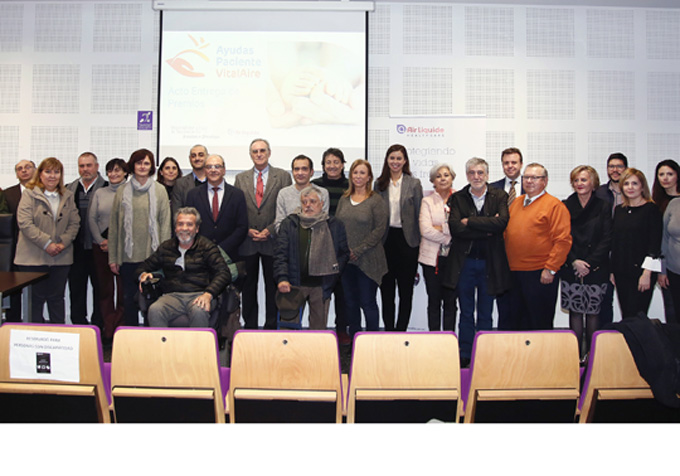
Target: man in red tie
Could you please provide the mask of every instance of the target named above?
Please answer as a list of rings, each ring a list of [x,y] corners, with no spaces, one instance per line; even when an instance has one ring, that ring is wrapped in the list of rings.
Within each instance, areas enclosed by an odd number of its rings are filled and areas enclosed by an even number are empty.
[[[265,329],[275,329],[277,308],[275,303],[276,285],[273,274],[273,258],[275,247],[275,221],[277,196],[281,189],[292,184],[291,176],[284,170],[269,165],[271,150],[268,142],[263,139],[256,139],[251,142],[249,151],[254,167],[238,174],[233,185],[245,194],[248,222],[248,234],[239,249],[240,256],[245,260],[246,274],[242,291],[242,305],[245,328],[250,329],[258,328],[259,309],[257,292],[260,261],[265,284]]]
[[[234,262],[239,261],[238,249],[245,239],[248,229],[247,211],[244,193],[235,187],[226,183],[224,178],[226,170],[224,159],[219,155],[211,155],[205,160],[206,183],[194,188],[187,193],[186,206],[196,208],[203,218],[200,223],[199,234],[209,239],[224,250]]]

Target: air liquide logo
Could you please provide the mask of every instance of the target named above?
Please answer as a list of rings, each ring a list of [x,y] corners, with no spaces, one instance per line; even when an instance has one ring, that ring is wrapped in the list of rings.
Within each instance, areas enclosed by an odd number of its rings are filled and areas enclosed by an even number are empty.
[[[396,130],[398,134],[407,136],[412,137],[443,137],[445,133],[445,129],[443,127],[435,126],[407,126],[403,124],[396,124]]]
[[[205,73],[200,71],[201,67],[209,64],[210,59],[204,52],[200,51],[210,46],[202,37],[198,40],[191,35],[188,36],[194,45],[194,48],[185,49],[176,54],[172,59],[165,60],[174,70],[183,75],[189,77],[204,77]]]

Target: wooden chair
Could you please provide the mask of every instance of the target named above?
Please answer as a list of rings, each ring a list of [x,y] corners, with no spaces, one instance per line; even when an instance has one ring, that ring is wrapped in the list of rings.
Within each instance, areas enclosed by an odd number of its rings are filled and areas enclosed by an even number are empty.
[[[93,326],[79,326],[7,323],[0,327],[0,422],[78,423],[91,422],[111,423],[106,387],[102,375],[102,353],[99,336],[99,329]],[[63,348],[76,347],[72,343],[73,335],[77,335],[78,356],[71,361],[63,353]],[[40,378],[47,373],[48,367],[51,378]],[[20,361],[24,362],[30,366],[17,366]],[[26,376],[34,371],[35,378]],[[34,350],[32,342],[37,343]]]
[[[235,333],[232,350],[230,384],[226,405],[231,422],[296,422],[303,423],[320,422],[341,423],[343,406],[339,356],[337,338],[332,331],[254,331],[242,330]]]
[[[147,328],[121,327],[115,332],[112,352],[111,379],[114,416],[116,422],[210,422],[225,423],[224,403],[221,388],[216,332],[211,329]]]
[[[433,419],[450,422],[457,422],[462,412],[462,402],[460,391],[460,369],[458,340],[453,332],[405,333],[368,332],[356,334],[349,383],[347,423],[372,422],[424,423]]]
[[[641,377],[623,334],[613,330],[597,331],[593,336],[589,363],[579,406],[580,410],[579,423],[602,422],[680,422],[679,409],[670,409],[657,402],[648,383]]]
[[[570,331],[533,331],[529,332],[479,332],[475,339],[470,367],[472,373],[469,393],[465,410],[465,422],[574,422],[579,394],[579,351],[576,336]]]

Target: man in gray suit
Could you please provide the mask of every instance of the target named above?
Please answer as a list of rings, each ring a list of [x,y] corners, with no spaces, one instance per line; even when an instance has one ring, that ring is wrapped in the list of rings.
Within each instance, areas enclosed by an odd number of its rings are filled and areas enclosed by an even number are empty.
[[[276,284],[273,273],[273,258],[275,247],[275,225],[277,196],[281,189],[292,184],[291,176],[284,170],[268,165],[271,154],[269,143],[263,139],[256,139],[251,142],[249,151],[254,167],[236,175],[234,186],[245,193],[249,229],[246,238],[239,249],[239,254],[245,260],[246,274],[242,289],[243,317],[246,329],[258,329],[258,301],[257,296],[259,268],[260,260],[262,263],[262,271],[265,283],[266,303],[265,329],[275,329],[277,308],[275,302]]]
[[[186,206],[187,200],[187,195],[190,190],[206,182],[206,176],[205,163],[209,155],[207,149],[204,145],[197,144],[190,149],[189,158],[192,169],[192,173],[177,179],[173,188],[170,199],[171,203],[172,215],[174,217],[179,209]]]

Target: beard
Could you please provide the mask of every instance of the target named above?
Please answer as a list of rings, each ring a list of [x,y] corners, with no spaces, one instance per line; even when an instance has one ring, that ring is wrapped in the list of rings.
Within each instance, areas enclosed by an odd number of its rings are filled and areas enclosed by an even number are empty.
[[[176,235],[180,244],[185,245],[189,245],[194,241],[196,234],[194,233],[184,232],[180,232],[176,234]]]

